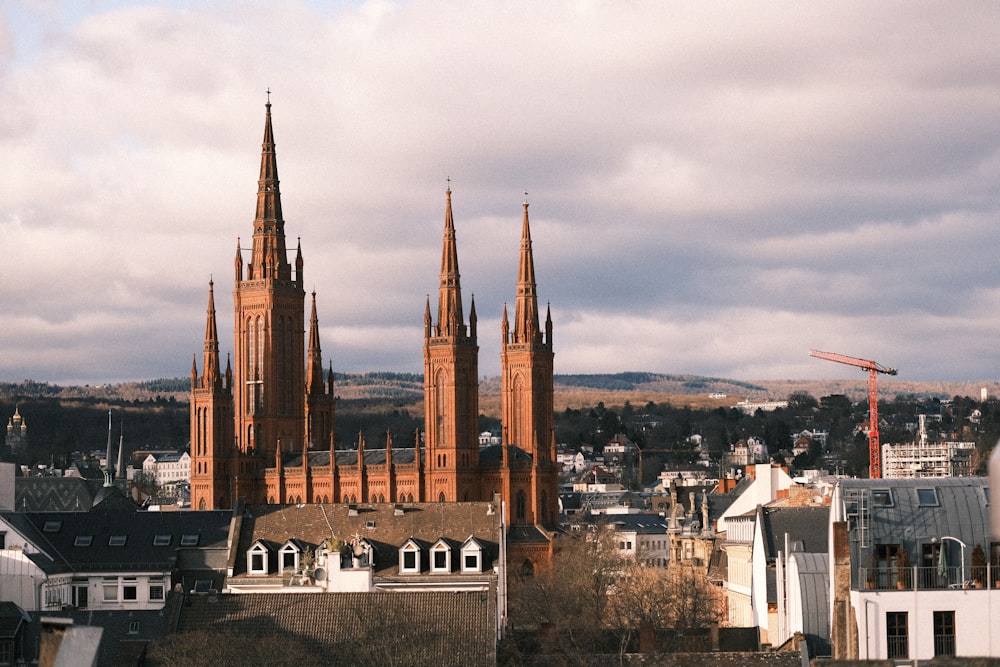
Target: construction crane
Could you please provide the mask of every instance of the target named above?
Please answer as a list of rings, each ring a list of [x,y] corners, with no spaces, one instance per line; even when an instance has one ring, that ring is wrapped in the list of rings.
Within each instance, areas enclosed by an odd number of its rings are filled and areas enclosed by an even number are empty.
[[[869,440],[870,478],[875,479],[881,478],[881,457],[878,422],[877,374],[896,375],[898,370],[884,366],[873,361],[853,357],[841,354],[814,350],[810,350],[809,355],[818,358],[853,366],[859,367],[869,372],[869,415],[870,419]]]

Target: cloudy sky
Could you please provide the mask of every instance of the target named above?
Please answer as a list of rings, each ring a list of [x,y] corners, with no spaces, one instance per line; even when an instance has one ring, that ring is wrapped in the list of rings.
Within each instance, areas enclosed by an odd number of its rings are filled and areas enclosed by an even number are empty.
[[[12,1],[0,4],[0,154],[0,381],[102,382],[185,376],[203,343],[208,281],[214,276],[223,352],[232,350],[232,279],[237,237],[251,239],[266,94],[270,89],[286,228],[291,247],[301,237],[307,291],[317,290],[324,353],[338,371],[420,371],[425,295],[436,295],[447,178],[451,179],[464,296],[476,295],[483,376],[499,373],[499,314],[514,299],[522,206],[528,192],[540,299],[552,305],[557,374],[642,370],[744,379],[859,377],[862,371],[808,357],[810,347],[869,358],[900,369],[900,380],[986,380],[1000,376],[1000,8],[995,2],[431,2]]]

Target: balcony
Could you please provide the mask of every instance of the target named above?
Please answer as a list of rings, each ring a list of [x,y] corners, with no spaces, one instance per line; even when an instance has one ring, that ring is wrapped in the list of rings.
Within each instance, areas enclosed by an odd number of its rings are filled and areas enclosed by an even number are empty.
[[[859,568],[856,589],[874,590],[878,591],[899,590],[987,589],[1000,590],[1000,567],[990,566],[963,567],[959,565],[944,568],[934,567],[913,567],[902,569],[891,567],[869,568]]]

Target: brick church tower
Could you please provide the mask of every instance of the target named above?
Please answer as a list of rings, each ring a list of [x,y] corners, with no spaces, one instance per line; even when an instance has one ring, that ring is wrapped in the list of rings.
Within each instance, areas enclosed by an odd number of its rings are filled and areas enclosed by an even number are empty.
[[[389,433],[384,447],[368,447],[361,438],[352,449],[340,449],[334,441],[334,392],[332,367],[324,377],[315,292],[312,297],[307,331],[301,245],[296,248],[294,266],[288,261],[270,108],[267,102],[252,247],[248,262],[237,241],[234,281],[234,353],[221,370],[213,285],[210,281],[201,374],[195,358],[191,370],[191,403],[192,507],[196,509],[230,509],[241,497],[252,503],[294,503],[443,502],[489,501],[498,494],[505,503],[505,520],[519,532],[511,538],[511,551],[535,563],[544,561],[552,546],[545,529],[556,522],[558,502],[553,426],[553,360],[551,315],[540,324],[527,202],[524,206],[514,322],[509,322],[505,305],[502,324],[502,444],[480,448],[478,440],[479,409],[477,319],[473,299],[466,319],[463,308],[451,188],[447,189],[436,320],[428,296],[424,316],[424,431],[410,448],[396,448]]]
[[[470,304],[469,325],[464,322],[455,232],[450,187],[447,191],[444,235],[440,276],[437,323],[432,323],[429,298],[426,305],[424,323],[424,371],[426,463],[425,469],[427,497],[428,501],[463,501],[480,500],[478,429],[478,349],[474,299]]]

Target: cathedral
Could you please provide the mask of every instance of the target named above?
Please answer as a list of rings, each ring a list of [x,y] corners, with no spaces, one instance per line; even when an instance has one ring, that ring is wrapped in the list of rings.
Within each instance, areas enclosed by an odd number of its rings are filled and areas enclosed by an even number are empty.
[[[239,498],[256,504],[470,502],[503,499],[506,525],[526,536],[556,522],[558,510],[557,477],[553,423],[553,359],[551,314],[540,320],[527,206],[524,202],[515,305],[511,322],[505,304],[501,325],[502,444],[480,447],[478,440],[478,363],[477,320],[474,299],[464,314],[450,186],[446,193],[442,256],[436,314],[428,297],[424,315],[424,431],[417,434],[414,447],[395,447],[389,432],[385,442],[372,446],[360,439],[349,449],[334,440],[334,371],[323,369],[315,292],[310,295],[308,329],[305,320],[304,264],[301,243],[295,248],[293,264],[288,260],[270,105],[267,101],[252,247],[246,259],[238,239],[234,265],[234,350],[224,369],[221,365],[213,282],[209,283],[204,351],[200,373],[195,356],[191,371],[191,495],[193,509],[230,509]]]

